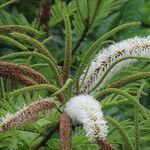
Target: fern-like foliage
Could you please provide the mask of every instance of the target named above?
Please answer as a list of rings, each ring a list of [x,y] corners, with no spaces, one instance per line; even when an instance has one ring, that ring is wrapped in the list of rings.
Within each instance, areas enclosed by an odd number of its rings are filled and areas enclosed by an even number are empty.
[[[89,150],[93,149],[112,150],[116,149],[120,150],[124,150],[128,149],[132,150],[149,149],[150,145],[150,140],[149,135],[150,129],[149,125],[150,121],[149,103],[147,102],[150,86],[150,42],[149,37],[143,38],[141,36],[139,41],[135,43],[133,37],[132,44],[125,40],[126,44],[123,48],[120,46],[119,52],[115,42],[111,38],[124,29],[133,28],[142,24],[139,22],[133,22],[122,24],[114,28],[102,35],[93,43],[89,42],[87,48],[84,52],[83,56],[80,60],[80,64],[77,64],[75,69],[74,62],[78,55],[75,51],[77,50],[88,36],[93,34],[93,32],[105,19],[110,17],[126,4],[129,0],[95,0],[91,1],[87,0],[73,0],[66,3],[60,0],[55,0],[54,4],[51,3],[51,14],[48,26],[53,35],[49,37],[45,34],[44,29],[37,27],[39,22],[35,19],[35,26],[31,25],[18,25],[14,23],[10,25],[8,23],[0,25],[0,42],[12,48],[16,47],[16,50],[6,54],[1,53],[0,58],[0,149],[31,149],[35,150],[39,149],[64,150]],[[129,61],[133,62],[124,68],[120,68],[103,84],[102,84],[107,76],[115,66],[121,63],[125,63]],[[56,59],[54,55],[54,49],[48,47],[49,43],[53,45],[61,46],[61,57],[64,58],[63,62]],[[109,55],[108,59],[99,64],[100,60],[95,64],[101,69],[95,71],[95,66],[91,69],[97,55],[102,55],[104,59]],[[59,42],[54,38],[58,25],[64,34],[63,42]],[[118,50],[107,52],[107,56],[103,54],[102,48],[110,45]],[[12,0],[0,5],[0,9],[4,9],[8,5],[16,1]],[[102,68],[102,77],[98,80],[95,73],[99,73]],[[81,88],[85,83],[87,91],[82,91]],[[86,78],[90,70],[91,78]],[[3,14],[8,12],[2,10]],[[9,14],[9,18],[14,18]],[[60,22],[64,22],[63,26]],[[95,80],[99,81],[95,84]],[[129,55],[123,55],[124,53]]]

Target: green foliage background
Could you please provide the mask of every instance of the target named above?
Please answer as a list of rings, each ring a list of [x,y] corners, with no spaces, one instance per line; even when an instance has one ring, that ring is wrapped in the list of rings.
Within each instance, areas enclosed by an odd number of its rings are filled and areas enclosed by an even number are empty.
[[[48,27],[48,33],[45,35],[45,25],[39,25],[40,0],[19,0],[19,1],[6,7],[7,8],[0,9],[0,25],[27,25],[36,29],[43,33],[43,36],[38,36],[35,38],[42,42],[46,39],[45,45],[55,58],[58,64],[62,66],[65,44],[65,31],[63,13],[63,7],[66,6],[70,18],[73,38],[73,60],[71,70],[71,77],[75,78],[75,73],[83,56],[90,45],[105,33],[117,26],[124,23],[135,21],[140,21],[142,26],[132,27],[113,35],[109,40],[118,41],[136,36],[146,36],[150,35],[150,0],[72,0],[51,0],[51,9],[50,18],[47,23]],[[56,123],[59,116],[58,112],[53,111],[50,116],[44,117],[36,122],[19,129],[7,132],[0,132],[0,149],[5,150],[11,150],[18,149],[22,150],[31,149],[37,143],[38,143],[51,127]],[[125,131],[132,143],[135,144],[135,133],[134,118],[133,116],[134,110],[132,105],[128,103],[117,104],[117,101],[122,101],[127,99],[112,93],[102,104],[105,114],[115,118],[120,124]],[[41,92],[36,92],[23,95],[13,98],[5,98],[0,91],[0,116],[4,116],[8,112],[13,113],[25,104],[29,104],[40,97],[47,97],[48,93],[43,91]],[[150,79],[142,80],[123,87],[122,89],[135,96],[139,93],[140,95],[140,102],[144,105],[146,109],[150,109]],[[73,146],[73,150],[99,150],[98,146],[94,143],[90,143],[88,139],[85,135],[85,131],[80,127],[77,126],[73,131],[73,136],[72,140]],[[131,66],[118,72],[105,86],[109,86],[116,81],[126,76],[134,74],[134,73],[150,71],[150,66],[148,62],[140,61]],[[55,84],[54,76],[53,72],[49,70],[47,65],[42,61],[34,57],[28,60],[18,58],[12,61],[19,63],[25,64],[34,68],[44,75]],[[148,150],[150,146],[150,127],[148,121],[141,121],[139,126],[140,130],[140,146],[142,150]],[[110,128],[109,136],[108,137],[112,144],[116,145],[118,149],[122,149],[126,150],[126,145],[117,130],[109,124]],[[14,46],[7,42],[0,41],[0,56],[7,54],[22,51],[18,47]],[[58,132],[54,134],[54,135],[42,149],[45,150],[51,149],[52,150],[60,150],[60,140]],[[23,87],[20,84],[10,80],[1,78],[1,92],[4,86],[5,92],[12,92],[10,91]],[[34,48],[24,42],[25,45],[30,51],[34,51]],[[8,1],[6,0],[1,0],[0,4]],[[36,65],[41,63],[44,67]],[[6,33],[5,35],[10,36]]]

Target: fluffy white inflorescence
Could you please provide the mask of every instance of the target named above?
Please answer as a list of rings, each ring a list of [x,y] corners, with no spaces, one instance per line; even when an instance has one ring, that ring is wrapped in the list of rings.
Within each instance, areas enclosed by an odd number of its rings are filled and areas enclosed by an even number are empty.
[[[146,37],[136,37],[121,41],[121,42],[113,44],[108,47],[103,49],[98,53],[93,61],[92,61],[86,76],[82,86],[81,85],[80,93],[86,93],[90,91],[96,84],[99,81],[111,64],[121,58],[129,56],[150,56],[150,36]],[[101,85],[101,86],[107,81],[116,73],[124,67],[128,66],[131,63],[135,62],[137,60],[133,59],[128,59],[123,61],[122,61],[113,67],[106,77],[103,81]],[[85,75],[86,69],[83,74],[80,78],[81,83]]]
[[[101,139],[105,139],[107,135],[108,129],[106,123],[106,122],[104,119],[103,113],[101,109],[101,107],[98,101],[95,100],[92,96],[86,95],[78,95],[80,96],[73,97],[70,101],[66,103],[65,112],[69,115],[72,120],[80,123],[84,125],[83,126],[86,132],[88,137],[93,141],[97,139],[95,138]]]

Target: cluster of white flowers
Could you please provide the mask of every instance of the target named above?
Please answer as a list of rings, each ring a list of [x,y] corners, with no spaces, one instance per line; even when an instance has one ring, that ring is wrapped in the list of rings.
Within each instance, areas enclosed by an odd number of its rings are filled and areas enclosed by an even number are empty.
[[[86,76],[84,82],[82,86],[81,85],[80,93],[86,93],[90,91],[96,84],[99,81],[111,64],[121,58],[129,56],[150,56],[150,36],[146,37],[136,37],[121,41],[121,42],[113,44],[108,47],[103,49],[98,53],[93,61],[92,61]],[[125,60],[119,63],[113,67],[101,85],[101,86],[107,81],[116,73],[124,67],[128,66],[131,63],[135,62],[137,60],[133,59],[135,60],[127,59],[129,60]],[[85,75],[86,69],[80,78],[80,81],[82,81]]]
[[[101,109],[101,107],[98,101],[95,100],[92,96],[86,95],[78,95],[80,96],[72,97],[70,101],[66,103],[65,112],[69,115],[72,120],[78,122],[82,124],[86,132],[88,137],[93,141],[97,139],[95,138],[101,139],[105,139],[107,135],[108,129],[106,123],[106,122],[104,119],[103,113]]]

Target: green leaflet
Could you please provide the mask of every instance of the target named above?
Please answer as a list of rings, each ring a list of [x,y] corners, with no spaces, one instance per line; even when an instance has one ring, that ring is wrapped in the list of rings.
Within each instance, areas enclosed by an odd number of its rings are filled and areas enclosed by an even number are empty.
[[[128,99],[128,101],[132,103],[133,105],[134,103],[134,106],[138,107],[138,108],[143,115],[148,121],[150,118],[146,111],[145,112],[145,108],[138,102],[137,101],[134,97],[126,92],[119,89],[111,88],[106,88],[108,89],[103,90],[100,92],[96,94],[95,98],[98,100],[100,100],[104,98],[104,97],[109,95],[110,94],[115,93],[120,95]]]
[[[103,23],[101,22],[106,18],[110,16],[108,15],[115,13],[113,12],[118,12],[122,7],[128,0],[91,0],[93,1],[87,0],[76,0],[77,13],[74,13],[74,17],[73,24],[75,31],[76,36],[80,38],[83,34],[85,31],[85,27],[86,29],[88,25],[88,30],[86,33],[86,35],[92,32],[93,32],[94,28],[95,27]],[[86,36],[83,37],[86,38]]]
[[[44,45],[51,41],[53,37],[51,36],[42,41],[43,46]]]
[[[29,92],[39,91],[43,90],[47,90],[51,92],[49,93],[54,93],[59,90],[56,86],[48,84],[37,84],[39,85],[35,85],[26,87],[16,90],[12,92],[7,93],[7,96],[10,97],[15,97],[22,94]],[[57,96],[60,102],[64,101],[63,100],[62,94],[61,93],[57,95],[59,96]]]
[[[60,0],[61,1],[57,0],[59,1],[56,0],[55,3],[55,5],[52,5],[51,12],[52,15],[50,20],[49,23],[50,28],[53,28],[54,27],[64,20],[63,12],[63,8],[65,5],[67,7],[68,13],[69,17],[70,16],[74,15],[73,14],[76,10],[76,6],[74,1],[70,1],[68,5],[67,6],[66,5],[65,2]]]
[[[85,22],[83,15],[82,15],[79,3],[79,0],[76,0],[77,9],[80,17],[82,21],[82,23],[86,23]]]
[[[110,117],[106,117],[106,120],[112,124],[118,131],[122,137],[124,141],[125,142],[127,147],[129,148],[127,149],[134,150],[134,148],[128,136],[120,124],[114,119]]]
[[[39,63],[31,65],[31,68],[36,68],[43,67],[47,67],[49,65],[45,63]]]
[[[118,100],[120,101],[108,102],[102,102],[102,108],[107,109],[109,109],[113,107],[118,107],[124,105],[129,104],[128,101],[129,100]]]

